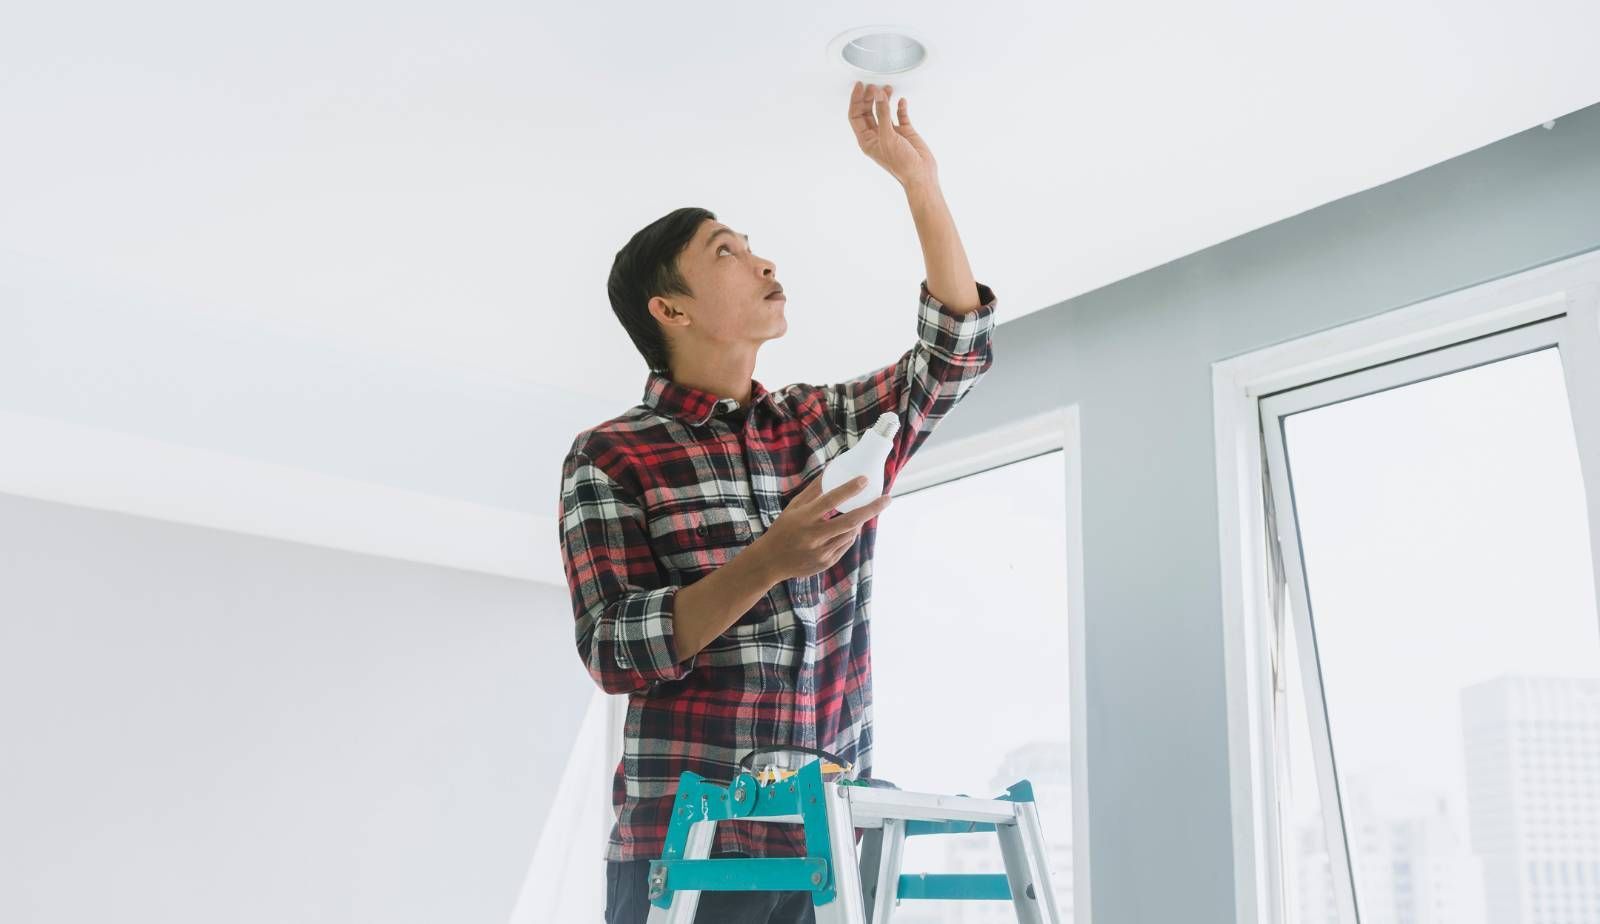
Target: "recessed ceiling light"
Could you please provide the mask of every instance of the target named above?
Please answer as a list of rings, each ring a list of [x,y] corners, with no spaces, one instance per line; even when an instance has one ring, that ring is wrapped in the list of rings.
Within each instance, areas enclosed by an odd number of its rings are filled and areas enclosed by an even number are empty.
[[[919,67],[927,60],[929,53],[927,43],[913,35],[909,29],[899,26],[878,25],[858,27],[836,36],[829,44],[829,58],[835,60],[842,59],[848,66],[870,75],[887,75],[903,73]]]

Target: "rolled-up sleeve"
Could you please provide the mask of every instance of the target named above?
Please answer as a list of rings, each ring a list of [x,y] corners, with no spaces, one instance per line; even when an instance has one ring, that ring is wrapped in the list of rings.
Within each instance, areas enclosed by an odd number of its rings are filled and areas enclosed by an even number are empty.
[[[673,613],[680,585],[666,584],[649,545],[642,507],[612,477],[576,446],[564,461],[559,516],[559,532],[566,576],[573,603],[577,650],[591,676],[605,692],[615,694],[640,691],[657,682],[680,679],[692,669],[694,659],[679,664],[673,638]]]
[[[852,379],[823,388],[830,417],[844,440],[841,449],[850,449],[884,412],[894,411],[901,421],[885,471],[885,490],[938,424],[993,365],[991,336],[995,323],[996,297],[987,285],[976,283],[981,306],[965,314],[954,312],[928,292],[927,281],[922,280],[917,318],[917,342],[893,364]]]

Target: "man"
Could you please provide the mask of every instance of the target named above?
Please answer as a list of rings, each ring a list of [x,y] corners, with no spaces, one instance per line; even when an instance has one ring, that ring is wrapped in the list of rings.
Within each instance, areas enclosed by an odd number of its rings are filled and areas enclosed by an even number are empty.
[[[897,125],[889,117],[892,88],[856,83],[850,96],[849,119],[861,150],[900,181],[907,195],[927,266],[917,317],[918,341],[896,363],[838,385],[792,385],[772,393],[752,379],[758,348],[786,332],[785,305],[772,263],[751,253],[748,240],[702,209],[679,209],[638,232],[617,255],[607,287],[614,311],[651,367],[642,404],[577,436],[564,463],[558,527],[576,619],[576,647],[590,674],[607,693],[629,695],[623,756],[612,781],[616,820],[607,850],[607,922],[637,924],[647,919],[647,867],[662,851],[678,779],[685,769],[724,783],[737,775],[740,757],[761,746],[798,746],[829,751],[869,776],[872,732],[868,605],[877,514],[887,507],[892,480],[940,421],[992,365],[993,291],[975,281],[939,186],[935,163],[900,99]],[[886,411],[901,419],[884,472],[884,495],[855,510],[830,517],[840,502],[862,489],[862,478],[823,494],[817,476],[827,461],[848,448]],[[812,922],[811,893],[704,892],[696,921]],[[712,856],[804,856],[798,825],[734,821],[719,823]]]

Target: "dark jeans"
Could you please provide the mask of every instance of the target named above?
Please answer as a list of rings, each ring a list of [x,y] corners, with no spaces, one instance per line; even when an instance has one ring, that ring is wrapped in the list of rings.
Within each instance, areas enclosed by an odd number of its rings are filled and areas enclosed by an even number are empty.
[[[702,891],[694,924],[814,924],[812,892],[734,892]],[[650,860],[643,860],[607,862],[605,924],[645,924],[650,908],[647,882]],[[746,856],[738,853],[717,853],[712,858]]]

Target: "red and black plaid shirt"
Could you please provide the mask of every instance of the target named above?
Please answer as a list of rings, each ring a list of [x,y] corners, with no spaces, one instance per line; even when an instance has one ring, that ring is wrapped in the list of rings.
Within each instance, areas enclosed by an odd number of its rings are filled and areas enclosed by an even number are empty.
[[[869,611],[876,520],[864,526],[858,543],[821,574],[780,582],[719,638],[681,664],[672,633],[676,592],[731,560],[766,528],[831,458],[850,448],[884,411],[896,411],[901,423],[885,468],[885,490],[935,427],[992,365],[993,291],[978,283],[982,306],[965,316],[951,311],[931,295],[922,281],[916,343],[893,364],[837,385],[796,384],[771,393],[754,380],[748,408],[650,372],[642,404],[577,436],[564,463],[558,520],[565,570],[573,600],[577,651],[590,674],[608,694],[629,694],[622,759],[613,776],[613,804],[618,817],[605,855],[609,861],[660,857],[679,777],[685,769],[725,784],[737,774],[739,759],[757,745],[798,745],[827,749],[868,775],[872,745]],[[754,856],[804,856],[800,826],[733,820],[719,824],[713,850],[738,850]]]

